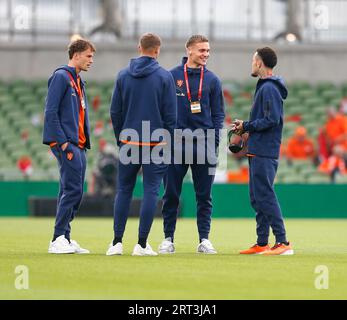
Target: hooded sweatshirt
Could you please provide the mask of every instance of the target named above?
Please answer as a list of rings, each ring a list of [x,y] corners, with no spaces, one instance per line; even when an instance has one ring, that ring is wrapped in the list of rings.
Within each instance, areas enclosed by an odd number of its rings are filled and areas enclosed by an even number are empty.
[[[216,129],[216,145],[219,145],[219,129],[222,129],[225,115],[223,94],[221,82],[216,75],[205,67],[204,68],[204,73],[201,102],[200,100],[201,109],[201,113],[192,113],[187,95],[187,91],[184,74],[184,66],[187,61],[187,57],[182,58],[182,64],[171,70],[173,76],[175,81],[178,106],[178,110],[177,127],[180,129],[190,129],[193,131],[197,129],[204,129],[202,130],[212,129]],[[192,101],[197,101],[201,74],[201,68],[187,68],[187,70],[189,85],[192,97]]]
[[[171,74],[160,66],[156,59],[146,56],[132,59],[128,67],[120,71],[116,80],[111,104],[110,113],[117,143],[137,143],[140,145],[154,144],[165,140],[164,135],[160,133],[161,129],[165,129],[172,135],[176,126],[177,106],[174,81]],[[150,128],[149,132],[142,132],[142,124],[143,120],[149,122]],[[137,138],[131,137],[130,139],[126,137],[129,131],[137,132]],[[155,129],[158,134],[153,137],[152,134]],[[125,135],[120,137],[122,130]]]
[[[48,145],[55,142],[61,145],[66,142],[70,142],[77,146],[79,141],[79,122],[80,102],[78,94],[74,88],[67,72],[71,74],[76,84],[77,84],[77,76],[75,68],[64,65],[55,70],[48,81],[48,91],[46,99],[43,135],[43,143]],[[86,138],[85,147],[86,148],[90,149],[90,134],[88,110],[88,105],[85,92],[85,83],[81,80],[81,88],[83,92],[85,103],[84,133]]]
[[[253,105],[250,114],[250,119],[242,124],[245,131],[249,132],[248,145],[248,152],[253,155],[270,158],[277,159],[279,156],[282,134],[283,124],[283,100],[285,100],[288,94],[284,81],[281,77],[273,76],[263,79],[259,79],[256,88]]]

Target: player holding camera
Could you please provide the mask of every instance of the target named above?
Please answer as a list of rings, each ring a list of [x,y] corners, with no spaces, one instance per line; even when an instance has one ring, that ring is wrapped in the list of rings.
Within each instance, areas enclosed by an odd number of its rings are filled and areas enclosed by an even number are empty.
[[[275,52],[269,47],[264,47],[256,51],[253,57],[252,66],[252,77],[259,77],[254,97],[254,101],[250,115],[250,121],[235,120],[231,128],[232,132],[241,135],[245,132],[249,132],[248,145],[249,169],[250,182],[249,183],[251,204],[256,212],[257,229],[257,243],[249,249],[239,252],[243,254],[286,255],[290,255],[294,253],[290,243],[286,240],[286,232],[280,207],[273,186],[274,181],[278,166],[278,162],[283,126],[283,100],[286,99],[288,93],[282,78],[274,76],[272,69],[277,65],[277,57]],[[270,227],[271,227],[276,239],[275,245],[270,249],[268,242]]]

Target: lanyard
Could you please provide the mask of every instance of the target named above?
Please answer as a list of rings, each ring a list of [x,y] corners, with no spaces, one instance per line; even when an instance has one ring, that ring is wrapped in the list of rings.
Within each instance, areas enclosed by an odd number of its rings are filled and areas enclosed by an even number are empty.
[[[80,103],[83,109],[85,109],[85,106],[83,94],[82,90],[80,90],[80,87],[76,85],[76,81],[75,83],[74,79],[71,74],[67,71],[67,73],[71,81],[72,85],[76,91],[79,97],[80,101]]]
[[[186,86],[188,99],[191,103],[192,99],[191,94],[189,86],[188,76],[187,69],[187,64],[185,64],[184,67],[184,74]],[[201,70],[200,79],[198,95],[198,99],[200,102],[202,95],[202,90],[204,74],[204,68],[205,67],[201,66]]]

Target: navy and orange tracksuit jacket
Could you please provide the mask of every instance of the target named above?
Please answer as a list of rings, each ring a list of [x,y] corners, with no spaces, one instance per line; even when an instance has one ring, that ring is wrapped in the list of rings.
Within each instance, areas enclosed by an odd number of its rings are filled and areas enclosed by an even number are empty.
[[[278,159],[280,152],[280,148],[282,135],[284,115],[283,108],[283,100],[285,100],[288,94],[288,92],[283,79],[277,76],[273,76],[263,79],[259,79],[256,88],[253,105],[250,113],[250,117],[249,121],[244,121],[243,126],[244,130],[249,132],[248,145],[248,152],[253,155],[270,158]]]
[[[79,145],[80,100],[72,84],[68,74],[68,71],[72,76],[76,84],[78,83],[77,76],[75,68],[65,65],[55,70],[48,82],[49,91],[46,100],[43,135],[43,143],[49,145],[56,142],[60,145],[69,142],[77,146]],[[90,131],[87,99],[84,99],[85,103],[84,131],[85,139],[84,147],[90,150]],[[81,89],[84,95],[85,97],[84,82],[80,80]]]
[[[201,113],[192,113],[190,109],[190,103],[187,97],[187,93],[184,75],[184,66],[187,61],[187,57],[183,57],[182,64],[170,70],[175,80],[178,105],[177,128],[180,129],[190,129],[193,131],[197,129],[204,129],[202,130],[212,129],[216,129],[216,146],[219,145],[220,134],[219,130],[223,129],[224,117],[225,119],[224,101],[221,81],[216,75],[205,67],[204,68],[204,75],[202,93],[202,97],[200,102],[201,106]],[[193,101],[197,101],[200,78],[200,68],[194,69],[188,68],[187,73],[188,73],[190,89]]]

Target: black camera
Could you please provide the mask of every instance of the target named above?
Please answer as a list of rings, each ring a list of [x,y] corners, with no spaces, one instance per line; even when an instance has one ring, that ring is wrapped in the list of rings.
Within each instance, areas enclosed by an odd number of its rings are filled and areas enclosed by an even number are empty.
[[[244,145],[242,137],[240,135],[241,139],[239,143],[230,143],[230,141],[232,137],[233,134],[237,134],[235,132],[235,130],[231,130],[228,132],[229,150],[233,153],[237,153],[241,151],[242,150]]]

